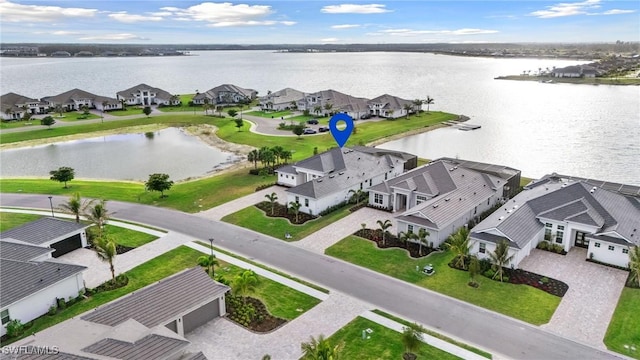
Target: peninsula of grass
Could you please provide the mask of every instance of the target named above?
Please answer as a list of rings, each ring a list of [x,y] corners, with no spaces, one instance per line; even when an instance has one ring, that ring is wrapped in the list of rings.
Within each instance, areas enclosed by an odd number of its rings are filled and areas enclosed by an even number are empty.
[[[578,84],[597,85],[640,85],[640,78],[624,77],[608,78],[596,77],[592,78],[586,77],[576,78],[562,77],[562,78],[542,76],[543,77],[523,75],[509,75],[507,76],[502,76],[495,78],[498,80],[508,80],[531,81],[539,82],[562,83]]]
[[[636,359],[640,359],[640,312],[637,310],[640,309],[640,289],[625,287],[623,290],[605,336],[604,342],[608,349]],[[631,347],[635,347],[635,352]]]
[[[291,224],[288,219],[273,217],[269,217],[261,210],[254,206],[250,206],[222,218],[223,221],[253,230],[264,234],[270,236],[287,241],[297,241],[350,214],[348,206],[328,214],[306,222],[300,225]],[[285,237],[286,232],[290,234],[292,238],[286,239]]]
[[[13,228],[17,227],[38,219],[42,217],[41,215],[29,214],[16,213],[10,212],[0,212],[0,232],[6,231]]]
[[[105,233],[113,237],[113,238],[117,244],[130,248],[136,248],[142,246],[151,242],[159,238],[156,236],[122,227],[111,225],[105,225]],[[87,229],[90,231],[94,227]]]
[[[428,256],[418,259],[413,259],[408,256],[406,251],[402,249],[378,249],[374,243],[365,239],[355,236],[349,236],[325,250],[326,254],[352,263],[464,301],[536,325],[540,325],[549,322],[561,299],[545,292],[529,286],[501,283],[478,275],[476,280],[481,285],[477,288],[468,287],[469,276],[468,272],[452,269],[447,265],[454,256],[448,252],[432,253]],[[415,268],[421,269],[428,264],[432,264],[436,272],[433,276],[426,276]]]
[[[340,357],[346,359],[364,359],[393,360],[402,359],[402,356],[405,351],[402,342],[400,333],[362,317],[357,317],[327,339],[333,347],[340,343],[344,344]],[[441,360],[456,359],[461,358],[422,342],[416,354],[418,359],[437,359]],[[362,332],[368,329],[372,331],[367,333],[367,338],[363,339]]]

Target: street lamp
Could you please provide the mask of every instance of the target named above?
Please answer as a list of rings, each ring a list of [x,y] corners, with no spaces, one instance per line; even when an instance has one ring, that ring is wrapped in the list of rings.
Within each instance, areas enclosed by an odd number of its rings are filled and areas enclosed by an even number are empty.
[[[214,239],[213,238],[209,238],[210,243],[211,245],[210,249],[211,253],[210,258],[210,272],[212,277],[214,277],[214,266],[213,262],[214,258],[213,249],[213,243]]]
[[[50,202],[51,212],[52,217],[56,217],[54,215],[54,212],[52,202],[52,196],[48,196]]]
[[[196,115],[196,111],[195,96],[196,98],[199,94],[199,90],[196,89],[196,95],[195,95],[193,100],[192,101],[193,106],[194,116]]]

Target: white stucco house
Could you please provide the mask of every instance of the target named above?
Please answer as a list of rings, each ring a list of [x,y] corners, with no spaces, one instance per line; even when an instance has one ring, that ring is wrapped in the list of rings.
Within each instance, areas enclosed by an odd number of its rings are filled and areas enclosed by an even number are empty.
[[[367,104],[371,115],[379,116],[389,118],[399,118],[407,115],[407,112],[412,113],[416,112],[416,105],[413,104],[413,101],[404,99],[394,96],[388,94],[384,94],[368,101]]]
[[[494,251],[497,243],[501,241],[507,241],[509,245],[509,253],[514,256],[509,266],[517,268],[519,263],[541,242],[545,241],[562,246],[564,250],[568,251],[575,247],[585,248],[588,258],[615,266],[628,267],[630,247],[640,245],[640,193],[630,196],[626,189],[638,187],[568,178],[554,174],[545,177],[526,186],[524,190],[472,229],[470,236],[473,245],[470,253],[482,258],[488,257],[488,253]]]
[[[503,189],[507,182],[500,177],[463,167],[453,160],[440,159],[369,188],[369,205],[394,211],[397,231],[416,233],[422,228],[429,232],[428,241],[436,247],[443,243],[450,235],[483,212],[491,208],[498,202],[503,200]]]
[[[118,92],[116,97],[118,101],[124,101],[128,105],[140,105],[144,106],[157,105],[180,105],[180,99],[177,95],[172,95],[168,92],[162,89],[152,87],[146,84],[140,84],[131,88]]]
[[[26,112],[33,114],[44,114],[49,110],[48,104],[37,99],[29,98],[25,96],[10,92],[1,96],[0,101],[1,111],[0,115],[3,120],[18,120],[22,118]]]
[[[297,108],[299,102],[304,100],[306,95],[304,92],[294,89],[290,88],[286,88],[281,90],[270,93],[265,96],[259,98],[260,106],[262,109],[267,110],[282,111],[280,110],[290,109],[294,107]]]
[[[75,111],[80,110],[85,106],[99,110],[114,110],[122,108],[122,104],[117,99],[98,95],[79,89],[73,89],[57,95],[45,97],[41,100],[47,104],[47,108],[53,111],[58,104],[66,111]]]
[[[297,106],[300,111],[308,110],[311,114],[320,115],[327,115],[330,113],[346,113],[354,119],[359,119],[361,115],[369,113],[369,108],[367,105],[367,99],[348,95],[335,90],[330,89],[306,94],[304,98],[298,101]]]
[[[278,184],[290,187],[287,191],[287,203],[296,202],[301,204],[300,212],[316,215],[328,208],[350,199],[352,195],[351,190],[366,190],[404,172],[405,159],[401,156],[391,153],[372,153],[346,148],[336,148],[290,165],[282,167],[276,170]]]
[[[198,93],[192,100],[194,104],[203,105],[207,100],[209,104],[237,104],[245,102],[249,102],[256,98],[257,94],[257,90],[244,88],[231,84],[223,84],[202,93]]]

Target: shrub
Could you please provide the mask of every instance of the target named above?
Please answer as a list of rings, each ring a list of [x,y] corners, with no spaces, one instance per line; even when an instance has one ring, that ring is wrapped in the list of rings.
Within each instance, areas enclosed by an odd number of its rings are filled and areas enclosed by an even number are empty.
[[[484,272],[483,273],[484,276],[488,278],[492,278],[495,274],[494,270],[493,269],[489,269]]]
[[[52,305],[52,307],[51,305],[48,311],[48,315],[53,316],[57,313],[57,307],[56,305]]]
[[[561,254],[564,250],[564,249],[561,245],[555,244],[553,244],[553,251],[559,254]]]
[[[272,186],[276,185],[275,181],[274,183],[270,183],[264,184],[257,186],[255,190],[256,192],[267,188]]]
[[[480,260],[479,259],[480,269],[479,273],[483,273],[483,275],[486,271],[491,269],[491,263],[489,259],[488,258],[484,258]],[[493,274],[492,275],[493,277]]]
[[[24,330],[24,326],[19,319],[15,319],[10,321],[6,324],[7,337],[11,338],[19,336],[23,334]]]
[[[57,298],[56,300],[58,307],[60,310],[64,310],[66,307],[66,302],[64,298]]]
[[[549,243],[547,241],[544,241],[540,242],[537,246],[537,248],[543,250],[547,250],[548,248]]]
[[[323,216],[338,210],[342,208],[347,205],[348,205],[348,202],[346,201],[342,201],[341,203],[337,204],[326,209],[318,214],[321,216]]]
[[[549,278],[545,276],[546,277],[542,277],[540,280],[541,283],[543,284],[547,284],[549,282]]]

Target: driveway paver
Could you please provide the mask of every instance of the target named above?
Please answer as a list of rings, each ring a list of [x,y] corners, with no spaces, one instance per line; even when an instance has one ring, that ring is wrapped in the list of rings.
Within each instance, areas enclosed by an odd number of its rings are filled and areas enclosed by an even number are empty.
[[[530,255],[521,262],[520,267],[525,270],[557,279],[568,284],[569,288],[548,324],[542,325],[545,329],[574,340],[606,349],[603,340],[612,316],[614,312],[628,273],[624,271],[585,261],[587,254],[586,249],[574,247],[564,256],[536,249],[532,251]]]

